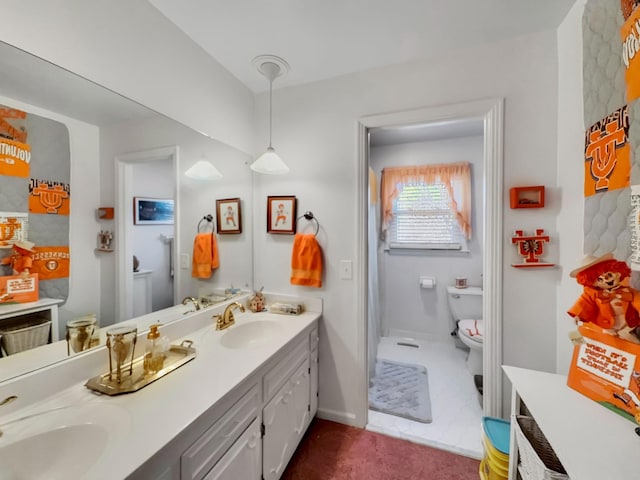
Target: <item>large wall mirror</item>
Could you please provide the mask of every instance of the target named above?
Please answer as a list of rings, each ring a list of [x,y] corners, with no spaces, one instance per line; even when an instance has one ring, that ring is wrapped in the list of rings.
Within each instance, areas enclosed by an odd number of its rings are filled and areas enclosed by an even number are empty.
[[[69,132],[71,175],[71,203],[69,221],[70,272],[68,297],[59,309],[58,338],[64,338],[66,322],[94,312],[101,328],[153,311],[165,309],[190,296],[214,295],[230,288],[246,289],[253,285],[252,236],[252,177],[247,154],[204,135],[57,66],[4,43],[0,43],[0,103],[65,124]],[[208,278],[193,278],[192,273],[192,255],[196,234],[216,231],[216,199],[238,199],[242,223],[241,230],[217,235],[219,266]],[[223,176],[216,180],[196,180],[183,175],[189,168],[202,159],[214,165]],[[168,199],[173,205],[173,218],[168,222],[146,214],[150,205],[164,205]],[[100,232],[111,231],[110,248],[100,251]],[[135,288],[139,278],[150,279],[151,291]],[[113,218],[101,218],[101,207],[114,208]],[[49,356],[39,365],[29,364],[32,370],[56,360]],[[0,373],[0,381],[7,380],[7,374]]]

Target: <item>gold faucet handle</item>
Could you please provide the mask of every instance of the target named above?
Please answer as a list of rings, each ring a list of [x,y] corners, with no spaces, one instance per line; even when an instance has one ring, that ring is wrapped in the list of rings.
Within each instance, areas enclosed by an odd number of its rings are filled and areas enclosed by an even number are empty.
[[[219,330],[223,328],[224,328],[224,324],[225,324],[223,315],[221,314],[216,314],[211,317],[216,321],[216,329]]]

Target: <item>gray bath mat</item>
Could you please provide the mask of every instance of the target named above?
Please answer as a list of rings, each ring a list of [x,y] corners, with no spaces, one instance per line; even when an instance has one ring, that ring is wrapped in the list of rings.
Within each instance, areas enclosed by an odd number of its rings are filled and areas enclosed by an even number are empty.
[[[429,395],[427,370],[425,366],[406,364],[385,360],[379,360],[376,364],[376,373],[369,389],[369,405],[370,409],[424,423],[431,423],[432,419],[430,399]]]

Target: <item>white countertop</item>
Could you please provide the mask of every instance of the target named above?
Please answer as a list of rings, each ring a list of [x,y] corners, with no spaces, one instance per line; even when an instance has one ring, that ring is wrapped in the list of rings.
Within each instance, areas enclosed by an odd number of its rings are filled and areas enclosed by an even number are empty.
[[[566,385],[567,376],[507,366],[502,366],[505,373],[547,438],[571,479],[580,480],[628,480],[640,478],[640,471],[636,461],[637,454],[640,450],[640,437],[633,431],[637,425],[602,406]]]
[[[282,349],[289,342],[304,331],[320,317],[320,312],[309,311],[297,316],[280,315],[268,313],[240,313],[235,310],[236,325],[227,330],[254,320],[271,320],[279,323],[282,327],[268,342],[247,348],[231,349],[224,347],[218,340],[227,331],[215,331],[212,321],[205,327],[182,337],[194,341],[193,346],[196,350],[196,358],[171,373],[134,393],[115,396],[97,395],[84,387],[84,381],[70,386],[44,400],[0,418],[0,424],[30,413],[67,405],[85,405],[92,403],[113,410],[113,406],[118,406],[129,418],[124,420],[126,428],[110,441],[106,451],[83,478],[92,479],[125,478],[168,443],[187,426],[246,379]],[[10,428],[0,440],[0,444],[11,441]],[[142,344],[136,350],[136,357],[145,350]],[[179,344],[182,339],[171,338],[171,343]],[[107,357],[105,360],[104,372],[108,371]]]

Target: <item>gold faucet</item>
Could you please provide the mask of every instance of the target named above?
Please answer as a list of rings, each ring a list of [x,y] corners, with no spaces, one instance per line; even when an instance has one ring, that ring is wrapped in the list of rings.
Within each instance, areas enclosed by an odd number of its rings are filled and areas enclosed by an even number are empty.
[[[11,395],[4,399],[5,400],[0,401],[0,407],[10,403],[18,399],[18,397],[14,395]],[[1,437],[3,433],[0,429],[0,437]]]
[[[188,296],[184,298],[182,302],[183,305],[187,305],[189,303],[187,302],[192,302],[194,304],[195,308],[196,311],[200,310],[200,305],[197,300],[193,297]]]
[[[218,314],[213,317],[216,321],[216,330],[223,330],[229,327],[235,323],[235,319],[233,313],[234,308],[239,308],[240,312],[245,312],[244,306],[238,302],[233,302],[226,307],[223,314]]]

